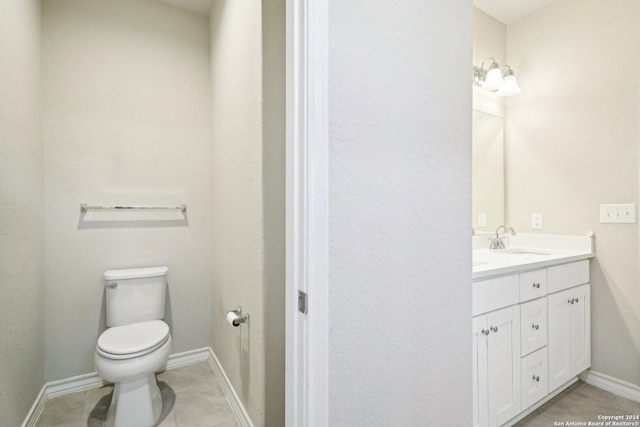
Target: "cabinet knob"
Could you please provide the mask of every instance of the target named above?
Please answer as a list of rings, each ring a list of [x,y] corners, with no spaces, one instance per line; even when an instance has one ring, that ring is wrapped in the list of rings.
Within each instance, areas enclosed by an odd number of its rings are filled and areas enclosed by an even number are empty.
[[[540,284],[538,283],[533,283],[533,287],[537,289],[541,288],[540,287]]]
[[[485,335],[489,335],[490,332],[488,330],[484,329],[483,328],[481,332]]]
[[[534,381],[538,382],[540,381],[540,377],[536,375],[533,375],[533,380],[536,380]]]
[[[573,304],[574,304],[575,300],[573,297],[572,299],[568,300],[568,303]]]
[[[575,298],[575,301],[576,303],[580,301],[579,300],[578,298]]]
[[[498,328],[494,326],[493,326],[489,328],[491,329],[490,330],[497,333],[498,332]]]
[[[533,323],[532,328],[537,330],[539,329],[539,325],[538,324],[534,324]]]

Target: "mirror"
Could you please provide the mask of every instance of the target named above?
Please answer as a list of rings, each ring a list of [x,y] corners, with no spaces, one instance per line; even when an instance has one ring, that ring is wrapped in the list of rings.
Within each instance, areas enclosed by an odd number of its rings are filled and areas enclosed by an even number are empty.
[[[504,126],[502,117],[473,109],[472,114],[472,221],[475,233],[492,233],[501,225],[505,223],[505,188],[504,145]]]

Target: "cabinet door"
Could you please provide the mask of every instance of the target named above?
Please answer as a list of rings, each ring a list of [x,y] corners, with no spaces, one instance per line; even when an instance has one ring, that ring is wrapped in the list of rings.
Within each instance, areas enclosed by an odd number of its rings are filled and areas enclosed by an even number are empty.
[[[489,426],[500,426],[518,414],[521,408],[520,365],[520,321],[519,306],[513,306],[487,314],[487,325],[490,332],[487,336],[488,346],[488,377],[489,421]]]
[[[545,347],[530,354],[522,359],[521,366],[522,403],[522,409],[524,410],[546,396],[548,392],[547,369],[547,348]]]
[[[571,296],[575,302],[570,303],[571,317],[571,358],[572,376],[577,375],[586,369],[590,367],[590,288],[589,284],[573,288]]]
[[[520,308],[521,322],[521,355],[524,356],[546,345],[547,343],[547,305],[546,298],[542,298],[521,304]]]
[[[571,300],[573,290],[569,290],[558,292],[547,296],[548,310],[548,358],[549,380],[549,392],[551,392],[566,382],[572,377],[571,354],[571,338],[570,334],[571,326],[571,314],[569,301]]]
[[[488,403],[487,388],[488,384],[487,375],[488,371],[487,360],[487,345],[488,347],[487,335],[488,331],[486,315],[473,317],[473,414],[473,427],[484,427],[488,426]]]

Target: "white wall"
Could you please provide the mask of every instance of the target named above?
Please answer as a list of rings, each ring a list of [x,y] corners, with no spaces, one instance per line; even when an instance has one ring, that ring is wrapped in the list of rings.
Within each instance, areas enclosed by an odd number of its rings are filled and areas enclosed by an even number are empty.
[[[46,380],[55,380],[94,371],[93,358],[96,340],[105,327],[102,273],[107,269],[160,265],[169,266],[169,294],[167,319],[172,331],[175,352],[208,346],[211,338],[210,241],[211,208],[210,143],[210,77],[208,19],[154,1],[46,0],[43,11],[43,91],[46,224]],[[103,228],[88,228],[80,220],[79,204],[83,202],[108,205],[124,204],[161,205],[188,204],[188,225],[164,227],[153,224],[141,227],[115,222]]]
[[[544,234],[581,234],[594,229],[596,236],[596,258],[591,262],[592,298],[592,369],[640,386],[640,286],[638,225],[599,224],[599,203],[638,203],[640,132],[640,83],[636,77],[640,69],[640,2],[633,0],[608,1],[598,0],[557,0],[549,5],[508,27],[508,63],[516,70],[522,93],[507,100],[508,221],[520,232],[537,232],[530,229],[530,213],[541,212],[544,216]]]
[[[212,86],[212,178],[213,188],[212,233],[213,257],[212,346],[255,425],[279,426],[284,424],[284,126],[284,1],[223,0],[215,3],[210,13]],[[251,325],[233,329],[225,321],[225,313],[239,305],[251,316]]]
[[[41,129],[40,22],[40,4],[38,0],[7,0],[2,2],[0,16],[0,272],[0,417],[2,425],[20,425],[44,383],[44,250],[43,221],[43,159]]]
[[[471,425],[472,406],[470,325],[471,321],[471,85],[470,81],[472,2],[424,1],[393,2],[371,1],[330,2],[329,9],[330,230],[329,337],[329,425],[334,426],[409,425]]]
[[[262,292],[264,296],[265,348],[265,397],[264,410],[265,426],[276,427],[285,425],[285,317],[286,265],[285,244],[285,213],[286,185],[285,178],[286,164],[286,106],[285,102],[286,80],[286,0],[267,0],[262,2],[262,23],[263,53],[262,57],[263,77],[262,91],[263,137],[263,163],[262,174],[263,178],[264,240],[264,279]]]

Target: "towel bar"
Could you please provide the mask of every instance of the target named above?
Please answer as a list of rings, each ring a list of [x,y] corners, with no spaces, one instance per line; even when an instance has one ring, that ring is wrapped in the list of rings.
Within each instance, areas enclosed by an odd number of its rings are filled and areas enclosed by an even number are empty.
[[[187,205],[183,204],[179,206],[89,206],[85,203],[82,203],[80,206],[81,213],[85,213],[89,210],[179,210],[183,212],[181,213],[186,213],[187,209]]]

